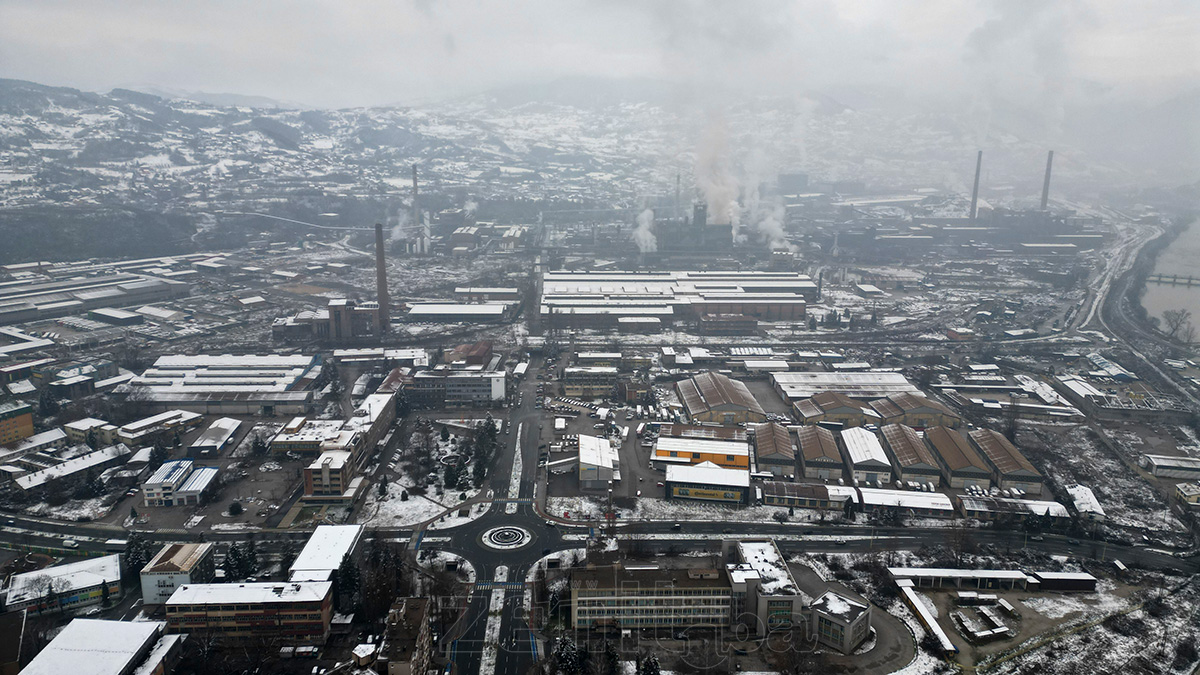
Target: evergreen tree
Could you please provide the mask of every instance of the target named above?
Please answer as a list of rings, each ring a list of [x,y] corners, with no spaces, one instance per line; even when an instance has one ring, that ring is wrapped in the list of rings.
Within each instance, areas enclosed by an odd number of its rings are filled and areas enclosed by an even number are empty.
[[[440,438],[443,443],[448,442],[450,438],[450,434],[447,426],[443,426],[440,434]]]
[[[459,478],[459,469],[457,465],[452,463],[446,465],[444,472],[444,484],[447,489],[453,489],[458,484]]]
[[[151,556],[150,551],[150,544],[140,532],[133,532],[128,536],[125,554],[125,559],[127,567],[135,578],[149,561]]]
[[[50,417],[56,415],[60,408],[58,400],[53,395],[48,387],[44,389],[39,397],[38,407],[39,417]]]
[[[232,542],[227,551],[223,566],[226,576],[226,580],[230,581],[243,578],[244,563],[244,559],[241,547],[238,542]]]
[[[111,602],[111,593],[109,585],[106,581],[102,585],[102,607],[108,607]]]
[[[621,671],[620,658],[618,651],[612,641],[606,639],[604,643],[604,652],[603,675],[619,675]]]
[[[381,476],[378,484],[378,493],[379,497],[384,497],[388,494],[386,477]]]
[[[656,655],[652,654],[643,659],[641,669],[637,675],[661,675],[661,668]]]
[[[298,554],[295,542],[289,539],[284,542],[280,555],[280,568],[286,574],[294,562]]]
[[[247,575],[252,575],[256,574],[259,568],[259,561],[255,543],[252,538],[245,546],[243,551],[244,569]]]
[[[269,447],[266,441],[261,436],[255,436],[251,445],[251,455],[260,457],[267,454]]]
[[[136,520],[138,517],[138,513],[135,507],[131,506],[129,512],[129,516],[131,520]]]
[[[151,471],[161,466],[168,459],[168,450],[159,442],[155,442],[150,455],[149,464]]]
[[[98,439],[94,429],[90,429],[87,434],[86,440],[86,444],[93,450],[97,449],[98,443]]]
[[[354,560],[347,553],[343,558],[337,571],[338,595],[342,600],[341,605],[344,610],[355,606],[357,596],[361,588],[360,572]]]

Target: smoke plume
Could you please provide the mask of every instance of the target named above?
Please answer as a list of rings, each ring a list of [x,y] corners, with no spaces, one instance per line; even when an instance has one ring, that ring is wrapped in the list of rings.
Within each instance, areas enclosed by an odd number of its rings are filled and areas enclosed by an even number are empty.
[[[653,230],[654,213],[652,209],[647,208],[638,215],[636,221],[637,225],[633,233],[633,238],[641,253],[651,253],[657,251],[657,240]]]

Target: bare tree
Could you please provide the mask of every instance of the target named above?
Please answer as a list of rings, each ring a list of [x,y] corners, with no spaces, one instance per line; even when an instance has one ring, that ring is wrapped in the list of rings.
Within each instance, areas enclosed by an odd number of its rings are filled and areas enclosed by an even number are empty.
[[[1167,336],[1174,339],[1186,325],[1189,325],[1191,318],[1191,312],[1186,309],[1176,309],[1163,311],[1163,320]]]
[[[1179,337],[1180,342],[1189,346],[1195,343],[1197,335],[1197,328],[1193,323],[1189,322],[1181,331]]]

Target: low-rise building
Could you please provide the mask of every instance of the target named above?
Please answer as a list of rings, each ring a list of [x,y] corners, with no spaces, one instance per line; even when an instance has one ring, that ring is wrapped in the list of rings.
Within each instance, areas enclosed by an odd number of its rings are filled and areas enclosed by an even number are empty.
[[[879,440],[875,434],[861,427],[855,427],[842,430],[839,435],[840,445],[847,470],[855,483],[869,483],[879,485],[890,483],[892,479],[892,466]]]
[[[61,675],[65,673],[76,675],[164,675],[171,673],[180,659],[185,635],[164,635],[166,623],[161,621],[123,621],[75,618],[22,669],[21,673],[31,675]]]
[[[1172,456],[1147,454],[1142,457],[1141,463],[1154,477],[1167,478],[1180,478],[1190,480],[1200,479],[1200,458],[1185,456]]]
[[[428,672],[433,653],[429,606],[431,602],[426,598],[400,598],[393,604],[386,619],[382,659],[386,661],[387,675],[423,675]]]
[[[961,422],[960,417],[944,405],[919,393],[903,392],[872,401],[870,405],[885,423],[901,424],[918,429],[936,426],[947,426],[955,429]]]
[[[351,504],[356,500],[363,484],[363,478],[355,476],[351,463],[351,453],[343,451],[325,451],[303,470],[304,484],[303,501],[311,503],[328,503]]]
[[[1175,493],[1176,498],[1183,504],[1189,508],[1200,508],[1200,483],[1181,483],[1176,484]]]
[[[732,379],[718,373],[707,372],[676,383],[676,390],[690,420],[730,425],[748,423],[760,423],[766,421],[766,413],[744,383]]]
[[[216,637],[232,642],[271,639],[286,643],[324,644],[329,635],[333,609],[332,582],[266,582],[233,584],[191,584],[180,586],[166,603],[167,629],[169,633]]]
[[[216,467],[196,467],[193,460],[185,459],[165,462],[143,484],[142,489],[143,503],[145,507],[162,506],[197,505],[203,500],[207,492],[215,486],[215,480],[220,470]]]
[[[224,450],[233,439],[241,425],[241,421],[228,417],[217,419],[195,440],[190,444],[188,452],[190,457],[210,457],[218,455]]]
[[[1009,440],[998,432],[988,429],[975,429],[968,434],[973,445],[992,470],[994,483],[1003,489],[1017,488],[1031,495],[1040,495],[1042,491],[1042,476]]]
[[[607,488],[620,477],[619,456],[618,450],[614,448],[607,438],[584,435],[578,435],[578,477],[581,488],[594,490]]]
[[[1093,492],[1089,487],[1077,484],[1073,484],[1063,487],[1071,499],[1072,506],[1076,514],[1083,520],[1104,521],[1106,517],[1104,510]]]
[[[364,529],[362,525],[322,525],[317,527],[289,569],[289,581],[332,581],[336,575],[337,570],[346,556],[354,557],[358,551],[361,544]]]
[[[940,481],[942,471],[920,435],[911,427],[901,424],[888,424],[881,428],[883,439],[883,446],[891,461],[900,480],[905,482],[932,483],[936,486]]]
[[[819,424],[836,428],[858,427],[867,424],[878,424],[882,418],[870,405],[855,400],[839,392],[828,391],[819,393],[811,397],[796,401],[792,404],[794,413],[799,421],[807,426]]]
[[[802,460],[803,474],[805,478],[825,481],[842,478],[845,467],[844,462],[833,433],[828,429],[817,426],[803,426],[797,432]]]
[[[106,598],[115,603],[121,596],[121,567],[118,555],[109,555],[51,567],[40,570],[13,575],[10,581],[5,607],[7,612],[27,608],[38,613],[50,613],[75,610],[102,603]]]
[[[750,466],[750,445],[744,442],[685,437],[681,438],[659,435],[650,458],[651,462],[661,467],[669,465],[695,465],[707,462],[724,468],[748,470]]]
[[[806,618],[805,605],[810,598],[803,594],[793,577],[784,558],[772,539],[729,541],[723,542],[722,549],[733,594],[731,609],[733,622],[746,626],[754,635],[761,636],[775,630],[785,629],[804,622]]]
[[[14,479],[14,483],[22,492],[31,493],[65,481],[74,480],[85,477],[89,471],[99,472],[122,463],[129,458],[131,451],[123,443],[76,455],[64,461],[55,458],[48,464],[36,463],[28,456],[21,460],[38,469]],[[43,456],[38,458],[43,460],[52,459]]]
[[[414,374],[410,391],[412,404],[419,407],[440,407],[444,406],[465,407],[493,406],[503,401],[506,394],[506,373],[502,371],[464,370],[455,370],[443,365],[429,370],[423,370]]]
[[[215,577],[215,546],[211,543],[193,543],[191,544],[169,544],[162,547],[159,551],[140,572],[140,577],[143,601],[147,605],[156,605],[165,603],[179,586],[196,583],[210,583]]]
[[[63,429],[69,442],[73,445],[86,444],[90,437],[99,439],[99,430],[109,424],[106,421],[90,417],[63,424]]]
[[[737,504],[747,504],[750,498],[750,475],[747,469],[726,469],[708,461],[694,466],[668,465],[666,469],[665,486],[667,499],[695,500]]]
[[[768,472],[777,477],[795,478],[797,457],[796,448],[787,427],[773,422],[769,422],[753,426],[755,456],[758,472]]]
[[[958,498],[960,510],[964,517],[985,521],[1008,521],[1019,523],[1034,518],[1047,520],[1051,523],[1064,522],[1070,518],[1068,510],[1061,504],[1053,501],[959,495]]]
[[[809,607],[813,632],[819,642],[834,648],[843,654],[851,654],[870,634],[871,615],[872,609],[869,603],[855,599],[844,593],[834,590],[829,590],[816,599]]]
[[[925,429],[924,440],[931,450],[941,470],[943,480],[951,488],[962,489],[972,486],[988,489],[991,485],[992,471],[985,461],[981,458],[972,445],[959,431],[943,426],[937,426]]]
[[[563,369],[562,383],[564,395],[570,397],[584,399],[606,398],[611,396],[617,386],[619,378],[619,368],[615,366],[572,366]]]
[[[858,503],[849,492],[831,492],[826,485],[822,485],[775,481],[764,481],[762,485],[764,505],[791,508],[802,508],[818,510],[839,511],[845,510],[847,503]]]

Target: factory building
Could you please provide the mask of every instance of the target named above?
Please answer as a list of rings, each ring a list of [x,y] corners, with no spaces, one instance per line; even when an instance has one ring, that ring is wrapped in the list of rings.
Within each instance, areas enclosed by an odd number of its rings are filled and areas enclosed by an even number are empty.
[[[794,479],[796,472],[796,447],[786,426],[772,422],[755,425],[752,428],[754,438],[755,460],[759,472],[770,472],[773,476]]]
[[[883,448],[875,434],[861,427],[854,427],[840,432],[839,440],[846,468],[855,483],[866,483],[880,485],[892,482],[892,466]]]
[[[120,272],[113,274],[106,274],[57,279],[38,277],[6,283],[0,286],[0,326],[81,314],[92,310],[148,304],[187,296],[190,292],[190,285],[180,280]]]
[[[570,366],[563,369],[562,382],[564,395],[571,398],[586,399],[606,398],[612,395],[617,386],[619,378],[619,368],[615,366]]]
[[[770,375],[773,386],[779,395],[786,401],[792,402],[812,397],[824,392],[832,392],[839,393],[854,399],[873,400],[903,393],[920,394],[920,390],[900,373],[890,372],[837,372],[809,371],[807,372],[775,372]]]
[[[882,427],[883,446],[897,473],[899,480],[903,482],[932,483],[936,485],[940,482],[941,469],[920,435],[910,427],[900,424],[889,424]]]
[[[149,407],[181,409],[206,414],[261,414],[267,416],[302,413],[312,406],[312,391],[306,391],[321,370],[317,356],[289,355],[174,355],[159,357],[151,368],[118,390],[139,396],[142,404]]]
[[[620,480],[619,452],[612,446],[608,439],[581,434],[578,438],[578,460],[577,464],[579,485],[582,489],[595,490],[607,489],[615,481]]]
[[[436,407],[449,406],[460,407],[491,406],[503,401],[506,394],[506,374],[502,371],[456,370],[443,365],[430,370],[419,371],[413,375],[410,400],[416,407]]]
[[[659,467],[674,465],[682,466],[709,463],[725,468],[748,471],[750,466],[750,445],[744,442],[690,438],[680,438],[660,435],[656,441],[650,459],[651,463]]]
[[[860,402],[838,392],[826,391],[811,397],[795,401],[792,405],[794,413],[801,423],[808,425],[820,424],[826,426],[838,428],[847,428],[880,423],[882,418],[871,406]]]
[[[676,390],[690,420],[728,425],[766,422],[766,413],[758,402],[743,383],[718,373],[707,372],[676,383]]]
[[[816,299],[817,287],[807,276],[786,272],[717,272],[678,271],[646,273],[624,272],[548,272],[543,274],[543,289],[540,312],[543,319],[556,326],[601,327],[617,325],[621,318],[656,318],[663,322],[679,320],[698,320],[705,315],[738,315],[757,321],[799,321],[805,318],[806,304]]]
[[[668,499],[676,499],[706,501],[730,504],[748,504],[750,496],[750,475],[748,470],[731,469],[723,468],[710,462],[706,462],[696,465],[668,465],[666,469],[665,482],[666,495]]]
[[[797,433],[802,461],[803,474],[805,478],[825,481],[841,478],[844,472],[845,465],[834,435],[830,430],[816,426],[804,426],[799,429]]]
[[[879,416],[884,424],[902,424],[918,430],[934,426],[947,426],[955,429],[961,422],[959,416],[942,404],[919,394],[905,392],[891,395],[885,398],[871,401],[870,406]]]
[[[1001,434],[989,429],[977,429],[968,433],[971,443],[992,470],[994,483],[1002,489],[1016,488],[1032,495],[1040,495],[1042,491],[1042,476],[1011,442]]]
[[[980,456],[969,441],[959,432],[948,427],[937,426],[925,429],[924,438],[940,468],[945,484],[954,489],[962,489],[972,486],[989,489],[991,485],[992,470]]]
[[[165,462],[142,486],[143,505],[147,507],[162,506],[195,505],[200,504],[206,494],[214,485],[214,481],[220,469],[216,467],[195,467],[193,460],[184,459]]]

